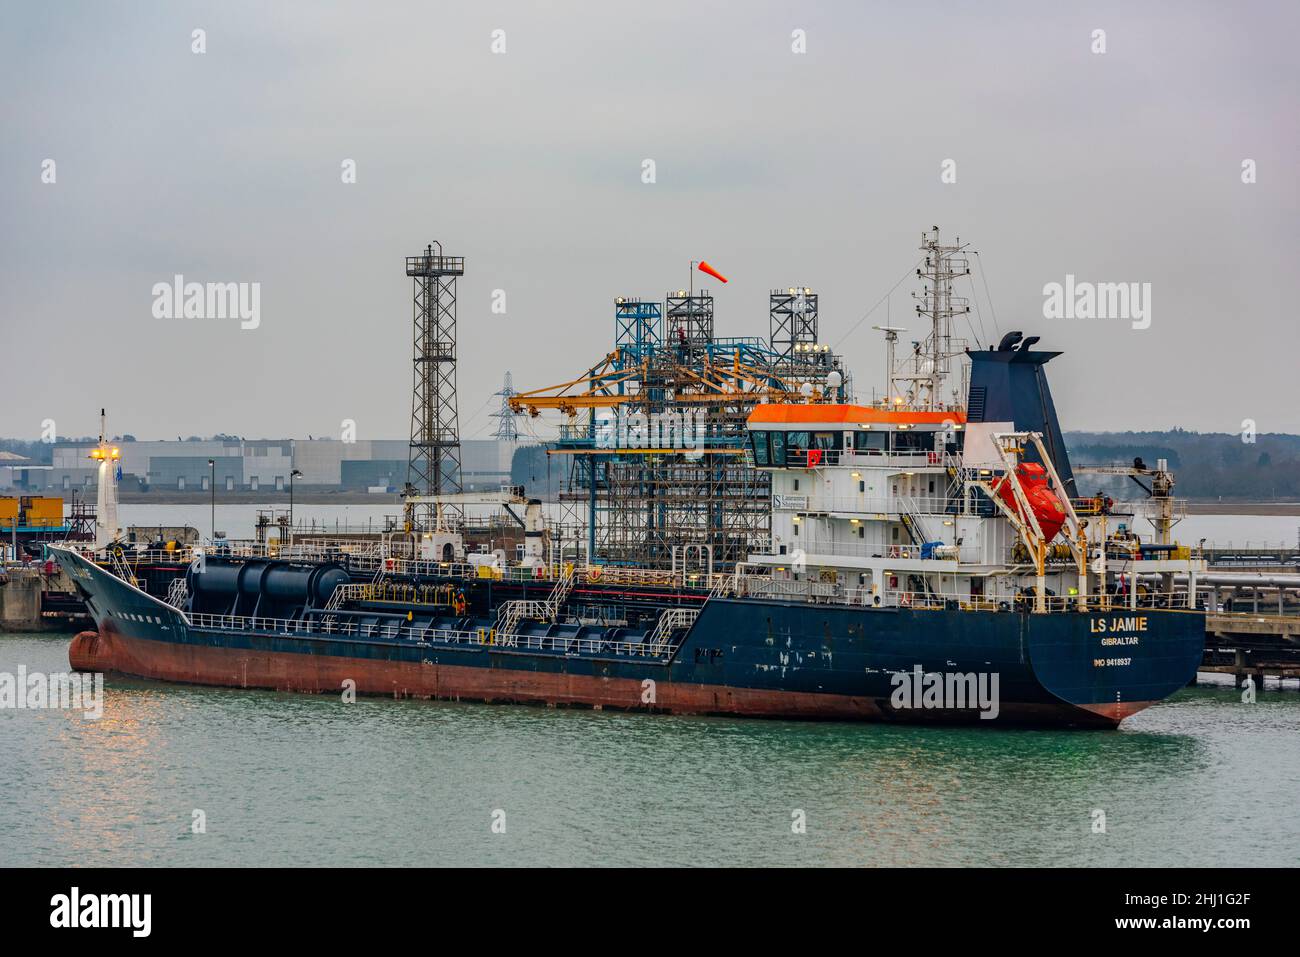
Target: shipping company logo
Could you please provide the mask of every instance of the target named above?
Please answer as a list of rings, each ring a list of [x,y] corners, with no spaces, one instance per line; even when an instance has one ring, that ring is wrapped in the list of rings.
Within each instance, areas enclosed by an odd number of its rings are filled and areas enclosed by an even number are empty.
[[[16,673],[0,672],[0,710],[58,710],[81,711],[86,720],[99,720],[103,715],[103,674],[28,672],[25,666],[20,665]]]
[[[250,330],[260,327],[260,283],[256,282],[186,282],[183,275],[176,274],[171,283],[159,282],[152,286],[153,303],[152,314],[157,319],[240,319],[240,329]]]
[[[1000,712],[998,673],[949,673],[927,672],[918,664],[909,672],[900,672],[891,676],[891,703],[895,710],[925,709],[930,710],[980,710],[980,719],[994,720]]]
[[[1048,319],[1111,319],[1130,320],[1133,329],[1142,330],[1149,328],[1151,321],[1151,283],[1110,283],[1076,282],[1074,274],[1067,274],[1064,284],[1055,282],[1045,284],[1043,288],[1044,301],[1043,316]]]
[[[136,938],[149,937],[151,930],[151,894],[81,894],[78,887],[73,886],[69,894],[58,894],[51,898],[50,925],[55,928],[129,928]]]
[[[597,416],[595,431],[596,447],[602,449],[664,449],[696,451],[703,449],[707,431],[706,415],[702,412],[685,412],[625,413],[621,411],[606,412]]]

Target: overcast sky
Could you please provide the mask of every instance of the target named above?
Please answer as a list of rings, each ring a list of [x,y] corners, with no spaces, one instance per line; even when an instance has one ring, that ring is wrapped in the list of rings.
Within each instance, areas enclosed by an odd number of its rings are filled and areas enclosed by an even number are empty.
[[[1250,417],[1261,431],[1300,431],[1297,173],[1297,3],[759,3],[405,3],[305,4],[61,3],[6,3],[0,42],[0,230],[0,436],[38,438],[45,418],[69,436],[96,432],[99,406],[109,407],[111,430],[150,439],[228,431],[250,437],[338,435],[342,419],[356,420],[358,439],[408,435],[411,380],[411,291],[402,260],[435,238],[468,262],[459,290],[461,436],[484,437],[505,370],[525,390],[577,377],[611,348],[613,296],[656,297],[686,284],[689,260],[706,258],[732,279],[715,291],[718,335],[767,335],[769,288],[809,284],[821,293],[822,339],[843,350],[862,392],[880,379],[884,307],[849,331],[917,259],[920,231],[936,224],[980,250],[993,310],[976,282],[986,334],[1018,328],[1067,353],[1049,367],[1065,429],[1183,428],[1234,432]],[[1126,320],[1044,319],[1043,287],[1070,274],[1087,281],[1151,283],[1151,327],[1138,331]],[[190,281],[260,283],[260,327],[244,331],[236,320],[154,318],[153,286],[178,274]],[[890,315],[920,335],[906,281],[890,298]],[[807,53],[792,53],[792,30],[805,30]],[[506,315],[491,312],[494,289],[506,291]],[[643,160],[655,160],[657,183],[642,183]],[[956,183],[940,182],[944,160],[956,161]],[[192,53],[194,29],[206,30],[206,53]],[[1242,183],[1244,160],[1256,161],[1257,183]],[[341,181],[345,159],[356,161],[356,183]],[[1096,29],[1105,30],[1105,54],[1092,53]],[[44,160],[54,159],[55,183],[42,182]],[[490,49],[499,28],[506,53]]]

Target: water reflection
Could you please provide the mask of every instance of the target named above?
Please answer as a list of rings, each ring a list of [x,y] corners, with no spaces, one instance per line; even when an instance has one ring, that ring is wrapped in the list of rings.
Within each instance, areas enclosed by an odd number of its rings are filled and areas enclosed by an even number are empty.
[[[345,706],[338,698],[111,680],[101,722],[59,712],[0,712],[1,753],[0,863],[125,864],[692,864],[1004,865],[1233,863],[1294,864],[1300,829],[1294,802],[1300,695],[1274,692],[1245,707],[1231,689],[1191,688],[1111,733],[744,721],[372,699]],[[66,668],[66,639],[0,640],[0,670]],[[208,834],[190,834],[192,809],[207,812]],[[489,830],[494,809],[506,810],[507,834]],[[1093,834],[1091,814],[1105,811],[1108,833]],[[806,816],[806,834],[791,830],[796,811]]]

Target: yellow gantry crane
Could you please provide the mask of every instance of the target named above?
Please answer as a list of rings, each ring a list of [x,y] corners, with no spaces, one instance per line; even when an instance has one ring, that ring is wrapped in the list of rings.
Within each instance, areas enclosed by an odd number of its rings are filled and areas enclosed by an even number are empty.
[[[804,383],[740,361],[738,354],[730,364],[719,364],[706,359],[698,363],[678,362],[652,364],[647,358],[632,366],[622,365],[620,350],[614,350],[583,377],[511,396],[508,401],[512,411],[536,417],[544,410],[554,409],[572,417],[581,409],[604,408],[649,401],[644,392],[651,388],[662,388],[673,396],[655,400],[667,404],[689,404],[776,403],[821,398],[823,390],[815,387],[811,395],[801,391]]]

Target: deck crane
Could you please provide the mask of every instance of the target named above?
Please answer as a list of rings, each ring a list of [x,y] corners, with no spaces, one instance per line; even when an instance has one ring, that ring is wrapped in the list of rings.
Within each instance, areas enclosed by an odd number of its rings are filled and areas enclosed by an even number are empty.
[[[1076,474],[1127,476],[1147,494],[1153,506],[1153,514],[1146,516],[1154,527],[1158,545],[1172,546],[1172,528],[1186,515],[1178,512],[1186,506],[1171,495],[1176,481],[1165,459],[1159,459],[1155,468],[1148,468],[1140,457],[1135,457],[1132,466],[1075,466],[1073,470]],[[1149,477],[1149,486],[1142,481],[1141,477]]]

